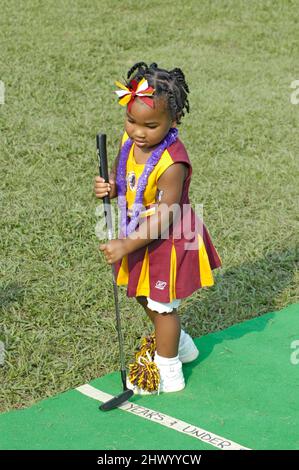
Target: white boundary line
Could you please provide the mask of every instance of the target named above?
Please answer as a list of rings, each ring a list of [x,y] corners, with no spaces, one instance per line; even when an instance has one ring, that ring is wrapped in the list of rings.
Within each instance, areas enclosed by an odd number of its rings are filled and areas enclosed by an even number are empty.
[[[197,439],[208,444],[222,450],[252,450],[239,444],[201,428],[175,418],[139,405],[127,401],[118,408],[143,418],[175,430],[189,436]],[[88,384],[85,384],[75,389],[88,397],[104,402],[109,400],[114,397]]]

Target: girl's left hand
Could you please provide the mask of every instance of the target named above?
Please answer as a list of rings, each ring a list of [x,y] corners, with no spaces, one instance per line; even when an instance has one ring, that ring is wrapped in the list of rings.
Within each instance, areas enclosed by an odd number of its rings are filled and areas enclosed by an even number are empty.
[[[105,257],[108,264],[112,264],[116,262],[122,258],[127,254],[125,249],[125,245],[124,240],[120,239],[114,239],[104,244],[100,244],[99,249],[104,252]]]

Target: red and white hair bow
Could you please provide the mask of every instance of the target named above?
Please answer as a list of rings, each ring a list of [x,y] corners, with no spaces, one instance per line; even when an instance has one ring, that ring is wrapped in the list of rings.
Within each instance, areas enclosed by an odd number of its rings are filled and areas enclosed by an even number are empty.
[[[131,87],[129,88],[117,81],[114,83],[122,90],[116,90],[115,92],[119,98],[119,104],[123,106],[128,105],[129,112],[134,100],[137,96],[145,103],[149,106],[153,108],[154,104],[153,101],[152,96],[155,90],[150,86],[149,86],[147,81],[143,77],[140,82],[133,80],[131,82]]]

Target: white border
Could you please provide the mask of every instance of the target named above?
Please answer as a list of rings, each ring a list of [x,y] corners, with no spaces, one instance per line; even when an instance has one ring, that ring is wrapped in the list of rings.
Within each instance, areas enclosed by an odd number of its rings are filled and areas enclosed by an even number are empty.
[[[206,443],[221,450],[252,450],[235,442],[201,428],[167,415],[163,413],[146,408],[128,401],[118,407],[120,409],[136,415],[142,418],[146,419],[177,431]],[[91,398],[104,402],[110,400],[113,396],[95,388],[89,384],[85,384],[75,389],[79,392]]]

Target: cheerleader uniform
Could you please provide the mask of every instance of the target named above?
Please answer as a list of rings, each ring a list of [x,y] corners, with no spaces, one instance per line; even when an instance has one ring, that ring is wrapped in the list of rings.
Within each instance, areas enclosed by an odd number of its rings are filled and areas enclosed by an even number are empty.
[[[212,270],[221,266],[221,260],[213,244],[207,229],[191,207],[188,195],[192,171],[192,167],[186,150],[181,141],[178,139],[164,151],[149,177],[143,198],[143,205],[145,209],[141,212],[141,218],[154,214],[159,202],[158,179],[171,164],[182,163],[187,166],[188,172],[184,183],[180,202],[181,214],[178,220],[169,227],[167,238],[160,237],[152,241],[147,245],[125,256],[115,264],[117,285],[127,285],[127,297],[147,296],[148,302],[148,308],[162,312],[168,312],[179,305],[181,299],[188,297],[195,291],[203,287],[213,286],[214,282]],[[135,198],[138,180],[144,170],[145,164],[136,163],[134,156],[135,143],[131,147],[127,161],[126,170],[127,189],[126,196],[129,217]],[[125,132],[122,141],[122,146],[129,136]]]

